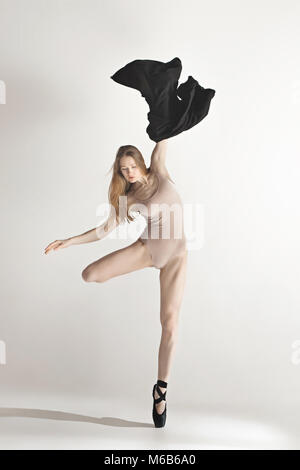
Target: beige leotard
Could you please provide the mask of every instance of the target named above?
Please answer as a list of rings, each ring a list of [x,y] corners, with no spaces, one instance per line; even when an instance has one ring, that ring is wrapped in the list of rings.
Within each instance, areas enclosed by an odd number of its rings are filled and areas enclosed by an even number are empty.
[[[138,211],[145,219],[147,224],[139,239],[146,244],[150,252],[154,266],[158,269],[162,268],[174,257],[186,251],[186,239],[184,231],[183,208],[181,199],[173,183],[163,174],[155,170],[150,170],[147,183],[143,183],[139,181],[132,184],[128,193],[129,198],[129,215],[131,211]]]

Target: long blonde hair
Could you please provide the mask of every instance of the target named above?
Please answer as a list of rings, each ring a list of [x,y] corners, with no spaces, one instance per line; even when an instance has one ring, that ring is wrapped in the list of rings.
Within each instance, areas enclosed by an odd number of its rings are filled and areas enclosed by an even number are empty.
[[[132,145],[125,145],[120,147],[117,151],[114,163],[109,171],[113,171],[112,179],[111,180],[108,191],[108,196],[109,202],[114,209],[117,220],[120,224],[126,220],[129,222],[134,220],[134,217],[131,216],[128,211],[128,206],[125,217],[120,215],[119,198],[121,196],[126,196],[130,188],[131,183],[126,180],[123,175],[120,169],[120,161],[123,156],[128,156],[132,157],[135,161],[137,165],[141,170],[143,174],[149,173],[150,169],[146,167],[146,165],[142,153],[138,149],[138,148]]]

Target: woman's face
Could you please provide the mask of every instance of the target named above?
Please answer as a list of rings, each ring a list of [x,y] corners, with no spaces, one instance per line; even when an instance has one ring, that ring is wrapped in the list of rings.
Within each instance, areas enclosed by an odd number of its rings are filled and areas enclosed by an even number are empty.
[[[133,183],[139,179],[143,176],[141,171],[140,169],[137,165],[133,157],[127,156],[123,156],[120,161],[120,170],[124,177],[128,182]]]

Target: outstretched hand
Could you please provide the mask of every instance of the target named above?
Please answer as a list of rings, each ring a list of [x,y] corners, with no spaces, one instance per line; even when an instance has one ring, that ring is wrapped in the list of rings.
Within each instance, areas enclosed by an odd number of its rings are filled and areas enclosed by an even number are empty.
[[[72,239],[70,238],[62,240],[57,240],[49,244],[45,249],[45,250],[44,254],[48,254],[51,250],[57,250],[63,248],[65,248],[71,245],[72,245]]]

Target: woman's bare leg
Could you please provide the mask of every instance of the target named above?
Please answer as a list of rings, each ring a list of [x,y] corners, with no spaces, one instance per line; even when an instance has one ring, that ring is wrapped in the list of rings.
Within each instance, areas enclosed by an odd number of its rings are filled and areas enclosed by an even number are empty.
[[[186,279],[187,256],[188,252],[185,251],[170,260],[164,267],[160,269],[160,285],[161,295],[160,318],[162,329],[162,333],[158,358],[158,379],[168,382],[172,360],[176,344],[178,329],[178,325],[179,313],[182,301]],[[157,413],[162,413],[165,406],[165,401],[163,399],[160,403],[156,404]],[[160,397],[155,389],[155,399]],[[163,394],[167,388],[160,387]]]
[[[148,267],[152,267],[152,259],[147,247],[140,239],[139,239],[130,245],[112,252],[104,256],[87,266],[82,272],[82,278],[87,282],[104,282],[114,277],[125,274],[130,272]]]

